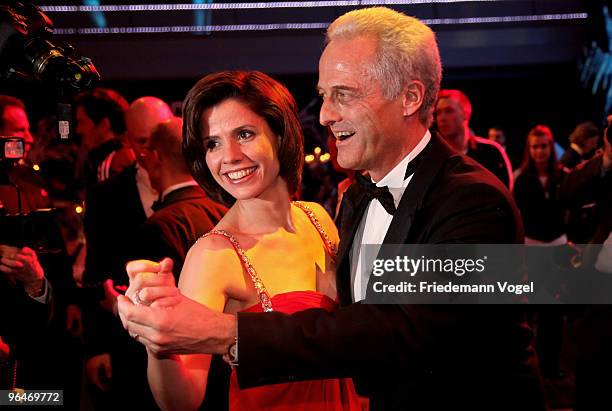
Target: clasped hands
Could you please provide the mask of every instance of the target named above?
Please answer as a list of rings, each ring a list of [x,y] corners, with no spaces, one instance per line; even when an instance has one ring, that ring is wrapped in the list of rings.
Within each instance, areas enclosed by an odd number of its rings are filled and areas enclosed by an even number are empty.
[[[172,272],[173,260],[166,258],[158,263],[146,260],[131,261],[126,267],[130,284],[125,296],[121,295],[117,297],[119,315],[125,329],[136,339],[148,348],[149,353],[157,357],[162,357],[173,354],[185,354],[210,353],[225,354],[235,336],[235,320],[234,316],[213,311],[182,294],[176,286]]]
[[[11,284],[21,283],[28,294],[32,295],[38,293],[44,284],[44,271],[41,266],[35,251],[28,247],[19,248],[6,245],[0,245],[0,273],[6,277],[7,281]]]

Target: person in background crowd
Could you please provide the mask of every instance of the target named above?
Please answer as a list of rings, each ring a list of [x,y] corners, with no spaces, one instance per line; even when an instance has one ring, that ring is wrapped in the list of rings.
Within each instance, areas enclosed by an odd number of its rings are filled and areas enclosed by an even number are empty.
[[[572,207],[580,207],[585,204],[592,204],[593,230],[588,233],[587,244],[582,253],[581,264],[578,274],[589,283],[588,295],[600,295],[603,291],[607,300],[612,286],[610,282],[612,271],[612,208],[612,131],[609,126],[606,131],[603,150],[591,159],[580,164],[570,172],[560,188],[559,198]],[[609,374],[612,367],[612,310],[610,305],[603,304],[582,306],[578,323],[576,370],[576,411],[595,411],[612,408],[612,403],[609,390]]]
[[[514,189],[514,196],[522,217],[525,229],[525,244],[532,245],[561,246],[567,243],[566,227],[567,217],[566,209],[556,196],[566,175],[565,169],[557,160],[554,148],[554,138],[551,129],[544,125],[537,125],[528,132],[523,161],[517,172]],[[562,375],[560,367],[560,359],[563,337],[564,311],[555,306],[542,306],[537,309],[537,323],[536,344],[540,368],[544,377],[551,379],[559,379]],[[538,248],[526,248],[526,255],[529,271],[534,274],[534,279],[540,279],[549,274],[561,278],[559,273],[550,273],[555,269],[549,265],[541,265],[542,250]]]
[[[601,133],[598,127],[592,122],[579,123],[569,136],[570,145],[561,158],[560,161],[563,165],[569,169],[572,169],[583,161],[591,158],[598,147]]]
[[[472,107],[470,101],[464,93],[458,90],[441,90],[438,95],[438,99],[435,112],[436,125],[440,134],[452,147],[474,159],[495,175],[511,190],[513,186],[513,176],[511,164],[503,148],[497,143],[490,140],[475,136],[469,128],[469,124],[472,114]]]
[[[24,103],[20,99],[10,96],[0,94],[0,137],[19,137],[23,139],[24,147],[24,154],[22,159],[13,162],[0,160],[0,209],[7,213],[27,213],[34,210],[50,207],[49,197],[42,178],[35,172],[27,160],[27,156],[32,146],[34,140],[30,132],[29,122]],[[16,196],[16,187],[21,195]]]
[[[142,159],[138,154],[148,143],[152,131],[157,124],[172,117],[172,112],[166,103],[159,98],[148,96],[135,99],[125,111],[126,139],[131,161],[122,171],[90,190],[87,196],[85,220],[85,231],[87,246],[84,281],[99,290],[99,294],[88,299],[84,315],[85,365],[95,408],[105,409],[126,394],[125,379],[132,375],[129,368],[130,358],[138,347],[126,340],[112,310],[116,292],[115,287],[119,288],[127,282],[123,273],[125,265],[133,256],[132,252],[134,248],[133,238],[149,216],[153,213],[152,204],[160,194],[152,187],[147,171],[142,165]],[[133,401],[153,405],[152,397],[145,384]],[[139,375],[139,370],[134,368],[133,372]]]
[[[488,129],[488,139],[495,142],[501,146],[505,151],[506,149],[506,138],[504,130],[499,127],[495,126],[497,127],[492,127]]]
[[[125,149],[122,139],[126,130],[124,114],[128,107],[128,103],[123,96],[113,90],[105,88],[96,88],[77,95],[74,102],[76,113],[75,131],[81,140],[82,148],[82,168],[86,190],[120,172],[135,160],[132,152]]]
[[[15,97],[4,95],[0,95],[0,136],[6,136],[19,137],[23,138],[24,144],[24,158],[27,158],[34,142],[34,139],[30,131],[30,124],[23,101]]]
[[[554,148],[554,140],[552,132],[548,126],[538,125],[531,129],[527,137],[523,161],[518,171],[514,189],[514,197],[521,213],[525,229],[525,243],[530,244],[563,244],[567,243],[566,228],[566,210],[557,199],[557,192],[567,173],[557,160]]]

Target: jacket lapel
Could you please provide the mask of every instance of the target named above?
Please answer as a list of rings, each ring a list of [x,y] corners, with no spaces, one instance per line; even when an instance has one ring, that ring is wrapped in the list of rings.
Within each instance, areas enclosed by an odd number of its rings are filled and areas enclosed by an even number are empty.
[[[350,304],[352,300],[351,285],[351,273],[349,255],[357,229],[365,211],[367,209],[368,201],[363,190],[360,185],[354,182],[349,188],[343,197],[339,214],[338,225],[340,233],[340,241],[337,262],[337,276],[336,278],[339,301],[341,305],[345,305]]]
[[[434,189],[433,182],[448,158],[453,154],[452,150],[442,139],[437,133],[431,132],[432,136],[428,145],[426,146],[424,156],[402,196],[396,212],[393,217],[392,221],[384,239],[383,244],[403,244],[410,236],[410,230],[417,211],[422,205],[424,199],[430,189]]]

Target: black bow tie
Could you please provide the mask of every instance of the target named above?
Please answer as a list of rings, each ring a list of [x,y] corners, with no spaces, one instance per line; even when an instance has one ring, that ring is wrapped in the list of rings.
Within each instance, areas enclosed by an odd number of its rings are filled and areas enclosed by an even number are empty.
[[[379,187],[372,183],[369,177],[366,177],[357,171],[356,175],[356,179],[359,185],[364,189],[365,193],[369,200],[376,199],[380,202],[383,207],[390,215],[394,215],[396,209],[394,199],[387,186]],[[413,174],[414,174],[431,144],[428,144],[407,166],[404,177],[404,181]]]
[[[355,175],[357,181],[360,186],[364,189],[365,193],[369,200],[377,199],[386,211],[391,215],[395,214],[396,209],[394,199],[387,186],[379,187],[375,184],[371,182],[369,178],[364,177],[361,173],[357,172]]]

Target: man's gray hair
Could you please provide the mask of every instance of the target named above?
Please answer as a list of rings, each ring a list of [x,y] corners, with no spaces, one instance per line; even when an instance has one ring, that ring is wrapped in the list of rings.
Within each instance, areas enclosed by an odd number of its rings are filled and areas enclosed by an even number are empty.
[[[354,10],[339,17],[328,28],[326,38],[326,44],[336,39],[350,39],[364,35],[371,35],[378,40],[377,54],[374,62],[368,71],[371,78],[378,81],[382,87],[384,96],[389,99],[395,99],[410,81],[419,80],[424,84],[425,90],[424,100],[419,115],[420,122],[427,126],[430,126],[441,81],[441,63],[435,35],[431,29],[419,20],[388,8],[381,7]]]

